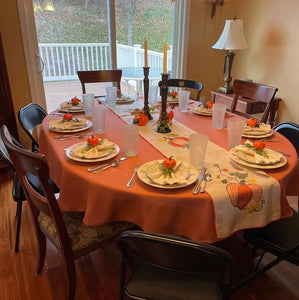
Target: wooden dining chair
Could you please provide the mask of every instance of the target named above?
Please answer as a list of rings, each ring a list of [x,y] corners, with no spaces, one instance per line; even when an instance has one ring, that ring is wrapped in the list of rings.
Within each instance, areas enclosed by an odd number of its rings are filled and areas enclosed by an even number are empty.
[[[195,93],[193,97],[192,94],[190,98],[195,100],[198,101],[199,101],[200,97],[200,92],[201,92],[203,88],[203,84],[199,82],[193,81],[195,80],[185,79],[168,79],[167,84],[168,87],[174,87],[187,89],[191,89]],[[161,92],[162,82],[162,81],[159,81],[158,85],[159,85],[160,90]]]
[[[47,112],[39,105],[35,103],[29,103],[29,104],[21,108],[18,113],[18,119],[21,126],[31,140],[32,144],[32,152],[38,152],[39,148],[39,145],[37,137],[34,131],[38,125],[40,125],[45,117],[47,116]]]
[[[233,258],[225,251],[209,244],[196,242],[177,236],[164,235],[147,232],[135,231],[122,233],[117,242],[119,248],[122,254],[122,266],[120,288],[120,299],[128,299],[156,299],[165,300],[182,299],[186,300],[190,299],[230,299],[232,280],[235,266]],[[128,277],[127,266],[130,266],[131,271]]]
[[[238,101],[242,100],[242,98],[256,100],[264,103],[264,110],[261,117],[257,118],[261,121],[259,122],[267,123],[270,111],[271,104],[278,89],[274,87],[264,85],[246,81],[236,79],[233,84],[233,88],[234,96],[231,106],[229,110],[234,113],[249,118],[253,116],[240,112],[236,110]]]
[[[91,83],[111,82],[115,82],[120,92],[121,90],[121,85],[120,85],[122,74],[122,70],[120,69],[116,69],[114,70],[105,70],[85,71],[77,71],[78,76],[81,83],[82,89],[82,93],[85,94],[86,92],[86,84]],[[106,95],[98,95],[95,97],[101,97]]]
[[[21,182],[31,210],[34,225],[38,244],[38,250],[36,270],[38,274],[42,272],[46,251],[46,238],[55,246],[62,256],[67,279],[68,300],[74,299],[76,287],[76,272],[74,259],[87,254],[113,241],[121,232],[132,229],[141,229],[132,223],[122,221],[96,226],[88,226],[83,223],[84,212],[73,212],[61,211],[59,207],[58,202],[49,184],[49,169],[45,155],[31,152],[14,145],[11,140],[11,136],[6,126],[2,124],[1,131],[3,141],[14,165]],[[31,185],[28,178],[28,173],[37,177],[43,190],[44,196],[37,192]]]

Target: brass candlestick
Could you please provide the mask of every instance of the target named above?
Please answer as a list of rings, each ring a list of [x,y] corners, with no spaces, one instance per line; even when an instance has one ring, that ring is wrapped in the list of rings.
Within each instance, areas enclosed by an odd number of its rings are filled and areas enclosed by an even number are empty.
[[[169,74],[161,74],[162,76],[162,89],[161,98],[162,106],[160,115],[158,123],[158,127],[156,129],[157,132],[162,133],[167,133],[171,132],[171,128],[170,130],[169,125],[167,122],[167,110],[166,112],[167,106],[167,95],[168,91],[167,82]]]
[[[143,67],[144,73],[144,81],[143,79],[144,85],[144,109],[143,107],[144,114],[146,114],[148,116],[149,120],[152,120],[153,118],[150,113],[149,106],[148,107],[148,102],[149,84],[149,77],[148,79],[149,73],[149,67]]]

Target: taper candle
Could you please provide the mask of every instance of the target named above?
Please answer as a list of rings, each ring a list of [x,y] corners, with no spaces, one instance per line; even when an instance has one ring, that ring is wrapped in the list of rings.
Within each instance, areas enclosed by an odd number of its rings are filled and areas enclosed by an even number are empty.
[[[145,62],[144,67],[148,67],[148,49],[147,40],[145,40],[144,43],[144,56]]]
[[[164,54],[163,69],[163,73],[166,74],[167,74],[167,44],[164,44]]]

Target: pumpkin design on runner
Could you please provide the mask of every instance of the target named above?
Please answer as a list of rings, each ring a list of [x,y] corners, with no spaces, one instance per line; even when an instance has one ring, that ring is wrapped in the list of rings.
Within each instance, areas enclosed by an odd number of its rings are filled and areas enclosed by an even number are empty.
[[[253,179],[248,178],[248,173],[235,171],[231,172],[230,170],[221,168],[220,164],[214,164],[213,166],[218,168],[219,172],[219,175],[217,175],[216,179],[221,181],[222,183],[226,185],[226,189],[230,199],[232,206],[245,211],[250,214],[261,210],[265,201],[263,195],[263,191],[260,185],[256,184]]]

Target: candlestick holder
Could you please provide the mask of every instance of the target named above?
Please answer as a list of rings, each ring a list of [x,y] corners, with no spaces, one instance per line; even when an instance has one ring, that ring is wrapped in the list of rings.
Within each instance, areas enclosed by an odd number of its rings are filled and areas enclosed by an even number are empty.
[[[149,84],[149,77],[148,79],[149,73],[149,67],[143,67],[144,75],[144,81],[143,79],[144,86],[144,109],[143,107],[144,114],[148,116],[149,120],[152,120],[153,118],[150,113],[149,106],[148,107],[148,102]]]
[[[156,129],[157,132],[162,133],[167,133],[171,132],[171,130],[167,121],[167,110],[166,112],[167,106],[167,95],[168,91],[167,82],[169,74],[164,74],[166,73],[160,75],[162,75],[161,99],[162,105],[159,120],[157,123],[158,125]]]

